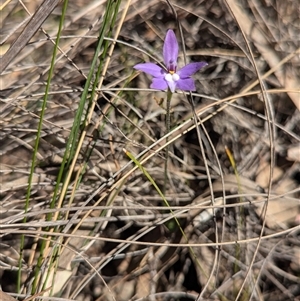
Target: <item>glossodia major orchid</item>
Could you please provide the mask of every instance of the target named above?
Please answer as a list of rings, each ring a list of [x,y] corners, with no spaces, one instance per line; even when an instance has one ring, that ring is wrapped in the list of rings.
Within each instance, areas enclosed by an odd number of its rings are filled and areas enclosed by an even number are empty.
[[[179,49],[177,40],[175,34],[173,30],[168,30],[165,39],[163,47],[163,54],[164,62],[166,69],[163,68],[153,63],[143,63],[135,65],[134,69],[141,71],[153,76],[152,83],[150,87],[154,89],[163,90],[168,88],[173,94],[177,88],[186,91],[196,91],[194,80],[190,77],[202,68],[208,65],[206,62],[196,62],[188,64],[179,70],[177,70],[177,65],[178,53]]]

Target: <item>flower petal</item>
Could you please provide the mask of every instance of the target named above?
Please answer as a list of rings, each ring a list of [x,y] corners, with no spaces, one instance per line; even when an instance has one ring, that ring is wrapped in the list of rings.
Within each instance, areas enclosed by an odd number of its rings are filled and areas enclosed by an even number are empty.
[[[133,68],[137,70],[142,71],[148,74],[158,78],[163,77],[166,73],[166,71],[164,69],[153,63],[142,63],[134,66]]]
[[[177,82],[180,78],[178,74],[174,73],[174,74],[169,73],[165,75],[164,78],[167,83],[168,86],[172,93],[174,93],[177,85]]]
[[[171,92],[174,93],[177,86],[177,83],[179,82],[171,81],[167,81],[167,84]]]
[[[162,78],[153,78],[152,81],[152,85],[151,83],[150,88],[155,89],[162,90],[166,90],[168,87],[167,82]]]
[[[194,62],[196,63],[191,63],[185,66],[177,72],[179,74],[180,78],[187,78],[194,74],[195,73],[202,68],[208,65],[206,62]]]
[[[168,30],[165,39],[163,47],[163,52],[164,62],[166,66],[168,71],[172,71],[176,72],[178,53],[178,43],[175,34],[173,30]]]
[[[187,78],[183,79],[180,79],[176,82],[177,88],[182,90],[185,91],[196,91],[196,89],[194,81],[192,78]]]

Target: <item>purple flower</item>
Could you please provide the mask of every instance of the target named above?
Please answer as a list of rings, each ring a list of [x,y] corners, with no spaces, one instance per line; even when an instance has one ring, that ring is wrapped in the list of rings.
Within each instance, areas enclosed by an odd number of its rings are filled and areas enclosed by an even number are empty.
[[[188,64],[181,69],[177,71],[178,43],[175,34],[172,30],[168,30],[165,39],[163,49],[163,56],[165,65],[167,70],[153,63],[144,63],[135,65],[134,69],[142,71],[152,76],[153,76],[152,83],[150,87],[154,89],[164,90],[168,88],[173,94],[176,88],[186,91],[196,91],[194,80],[190,77],[194,74],[199,70],[209,64],[205,62],[197,62]]]

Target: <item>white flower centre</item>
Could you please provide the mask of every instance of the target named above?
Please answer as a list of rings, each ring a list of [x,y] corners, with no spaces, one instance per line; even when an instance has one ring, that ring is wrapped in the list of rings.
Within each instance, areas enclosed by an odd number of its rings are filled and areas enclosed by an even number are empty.
[[[180,78],[180,77],[177,73],[171,74],[172,73],[167,73],[164,78],[165,78],[166,81],[171,82],[175,82],[179,80]]]

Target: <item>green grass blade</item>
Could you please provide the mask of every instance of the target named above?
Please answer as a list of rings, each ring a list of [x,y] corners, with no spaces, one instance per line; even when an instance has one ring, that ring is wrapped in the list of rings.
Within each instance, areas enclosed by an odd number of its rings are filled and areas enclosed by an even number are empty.
[[[35,166],[36,162],[36,157],[37,153],[42,129],[43,119],[45,113],[48,96],[52,77],[54,71],[55,63],[56,56],[59,44],[60,37],[62,32],[63,24],[68,4],[68,0],[65,0],[63,5],[61,18],[60,19],[58,31],[56,40],[54,46],[50,68],[47,81],[46,88],[43,100],[42,108],[38,128],[34,151],[28,187],[26,198],[26,209],[28,208],[31,189],[32,179]],[[35,293],[39,277],[40,268],[42,264],[42,257],[40,256],[38,260],[37,265],[35,272],[35,275],[32,287],[32,293]],[[41,247],[41,255],[43,252],[44,240]]]

